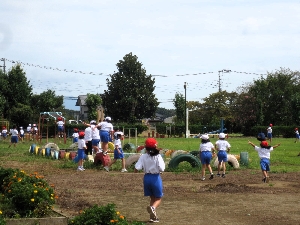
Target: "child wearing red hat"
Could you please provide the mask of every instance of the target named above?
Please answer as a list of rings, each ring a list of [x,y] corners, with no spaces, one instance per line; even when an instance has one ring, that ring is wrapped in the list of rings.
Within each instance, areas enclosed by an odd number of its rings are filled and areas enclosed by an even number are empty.
[[[156,211],[161,202],[163,195],[163,187],[162,180],[160,174],[162,172],[165,170],[165,164],[162,157],[159,153],[159,151],[157,148],[157,141],[153,138],[147,138],[145,144],[146,154],[142,154],[139,159],[135,166],[135,172],[143,169],[144,173],[145,173],[143,182],[144,186],[144,196],[150,196],[150,204],[147,208],[147,210],[150,215],[150,222],[159,222],[159,220]]]
[[[83,161],[85,157],[85,153],[86,145],[84,138],[85,134],[83,131],[80,131],[78,134],[79,137],[78,142],[78,149],[77,153],[78,161],[78,166],[77,171],[83,171],[85,170],[83,166]]]
[[[78,142],[79,132],[78,134],[78,129],[76,128],[74,128],[74,133],[72,135],[73,139],[73,143],[74,143]]]
[[[300,139],[299,134],[298,128],[295,128],[295,133],[296,139],[294,143],[299,142],[299,137]]]
[[[267,129],[267,137],[270,142],[271,145],[272,139],[272,126],[273,126],[271,123]]]
[[[257,151],[260,158],[260,164],[263,176],[262,182],[263,181],[264,183],[268,183],[269,181],[268,171],[270,171],[270,152],[274,150],[273,149],[281,145],[280,144],[280,143],[274,146],[269,146],[268,142],[266,141],[261,141],[260,146],[257,146],[248,140],[248,143],[252,146],[253,146],[255,151]]]

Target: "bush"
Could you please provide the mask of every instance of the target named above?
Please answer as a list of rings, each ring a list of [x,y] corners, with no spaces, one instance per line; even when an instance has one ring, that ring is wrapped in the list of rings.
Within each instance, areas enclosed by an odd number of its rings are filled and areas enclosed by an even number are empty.
[[[38,218],[47,216],[52,211],[52,207],[55,202],[55,196],[53,187],[49,186],[46,181],[43,180],[43,177],[38,175],[38,173],[27,175],[24,171],[16,169],[15,170],[9,169],[0,168],[0,177],[4,179],[0,180],[3,182],[1,188],[0,204],[2,215],[6,218],[16,218],[33,217]]]
[[[68,225],[83,225],[81,224],[88,225],[113,225],[111,224],[120,225],[144,225],[144,223],[140,222],[129,222],[125,217],[115,210],[115,205],[113,204],[108,204],[105,206],[101,206],[95,205],[80,212],[80,215],[68,220]]]

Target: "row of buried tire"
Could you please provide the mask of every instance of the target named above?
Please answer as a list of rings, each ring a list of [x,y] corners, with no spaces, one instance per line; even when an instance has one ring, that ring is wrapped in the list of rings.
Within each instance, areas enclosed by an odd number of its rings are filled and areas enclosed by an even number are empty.
[[[31,145],[29,149],[29,152],[32,154],[38,155],[55,159],[63,159],[76,160],[77,151],[72,151],[60,150],[58,146],[57,145],[53,143],[49,143],[42,147],[37,146],[39,145],[33,144]]]

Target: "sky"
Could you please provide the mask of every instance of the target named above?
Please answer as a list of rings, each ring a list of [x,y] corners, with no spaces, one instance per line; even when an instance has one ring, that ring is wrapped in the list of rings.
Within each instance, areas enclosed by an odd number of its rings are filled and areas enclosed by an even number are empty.
[[[267,0],[263,1],[251,0],[126,0],[63,0],[1,0],[0,5],[0,68],[8,70],[16,63],[20,63],[33,89],[33,93],[38,94],[49,89],[55,91],[55,95],[65,95],[65,108],[79,110],[79,106],[75,106],[78,95],[102,93],[107,89],[106,79],[117,70],[116,64],[127,54],[131,52],[138,57],[147,73],[155,78],[155,94],[160,103],[158,107],[174,109],[173,100],[176,93],[180,93],[189,101],[200,101],[219,90],[234,91],[241,86],[282,68],[288,68],[294,71],[299,70],[300,52],[300,2],[295,0]],[[183,88],[186,81],[186,90]]]

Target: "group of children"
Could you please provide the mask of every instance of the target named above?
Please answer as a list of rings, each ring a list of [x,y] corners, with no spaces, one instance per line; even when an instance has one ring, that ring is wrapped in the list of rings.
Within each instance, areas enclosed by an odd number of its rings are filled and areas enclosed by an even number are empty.
[[[14,125],[12,129],[8,132],[8,131],[6,127],[7,126],[3,126],[0,135],[3,140],[6,140],[9,134],[11,135],[11,139],[9,147],[12,145],[14,145],[16,147],[17,142],[18,144],[19,138],[23,143],[24,139],[24,132],[23,127],[20,127],[20,131],[19,132],[16,125]]]

